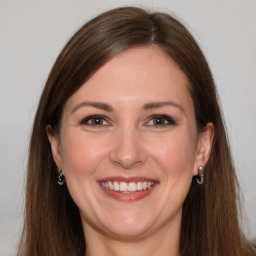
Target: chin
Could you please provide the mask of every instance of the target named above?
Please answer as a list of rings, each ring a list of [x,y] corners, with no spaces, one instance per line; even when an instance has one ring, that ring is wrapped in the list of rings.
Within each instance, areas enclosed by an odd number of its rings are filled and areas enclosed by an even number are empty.
[[[116,237],[119,239],[136,239],[140,237],[142,238],[143,237],[147,235],[153,227],[156,221],[151,218],[149,219],[144,217],[145,213],[141,216],[128,216],[116,218],[113,223],[112,221],[104,224],[104,228],[106,231],[114,237]]]
[[[151,227],[139,225],[124,225],[126,226],[116,227],[112,227],[110,228],[108,234],[109,232],[112,236],[117,238],[121,240],[132,240],[145,237],[149,232]]]

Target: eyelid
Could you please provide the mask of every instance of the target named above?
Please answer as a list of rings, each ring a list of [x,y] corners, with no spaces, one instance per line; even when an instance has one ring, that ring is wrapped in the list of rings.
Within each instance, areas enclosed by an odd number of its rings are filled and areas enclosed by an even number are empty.
[[[94,115],[90,115],[82,119],[80,122],[81,125],[96,126],[108,126],[110,125],[109,120],[106,116],[102,115],[98,115],[96,114]],[[102,119],[106,122],[109,124],[92,124],[88,123],[88,122],[93,119]]]
[[[177,125],[177,123],[174,118],[168,115],[164,114],[154,114],[149,117],[148,116],[146,123],[145,121],[144,126],[161,127],[172,126]],[[95,115],[91,115],[87,116],[80,121],[80,124],[83,125],[91,126],[95,127],[110,126],[111,126],[111,124],[110,120],[106,116],[97,114],[93,114]],[[148,124],[155,119],[163,119],[167,121],[166,123],[162,124]],[[101,119],[103,123],[96,124],[90,123],[88,123],[94,119]]]
[[[168,115],[164,114],[153,114],[155,115],[151,115],[148,119],[148,120],[145,125],[148,126],[163,127],[173,125],[177,125],[177,123],[174,119],[174,118]],[[168,123],[166,124],[147,124],[152,120],[154,119],[164,119],[168,121]]]

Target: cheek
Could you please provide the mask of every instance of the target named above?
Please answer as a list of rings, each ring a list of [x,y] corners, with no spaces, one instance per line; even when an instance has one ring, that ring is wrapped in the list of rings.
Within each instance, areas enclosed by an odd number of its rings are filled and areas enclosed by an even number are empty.
[[[159,164],[160,164],[165,171],[167,175],[171,175],[179,177],[180,176],[190,174],[192,175],[195,159],[195,152],[196,148],[195,144],[195,140],[191,133],[186,131],[174,133],[159,140],[159,139],[152,144],[152,148],[151,153]]]
[[[88,175],[94,172],[98,165],[102,156],[104,153],[104,149],[101,144],[92,138],[84,135],[83,131],[76,131],[72,132],[66,133],[67,135],[63,140],[63,148],[62,152],[63,156],[63,165],[64,171],[67,176],[75,176],[72,178],[80,178],[80,176]]]
[[[163,184],[165,189],[162,194],[163,201],[162,204],[164,204],[166,209],[167,215],[171,212],[180,210],[186,197],[192,182],[193,172],[195,161],[195,137],[189,136],[191,135],[188,131],[183,133],[178,133],[173,136],[167,137],[164,143],[158,144],[158,148],[155,151],[155,158],[163,172]]]
[[[102,145],[102,143],[98,143],[96,139],[91,136],[86,136],[82,130],[78,131],[77,130],[73,131],[65,132],[65,138],[64,136],[62,142],[63,168],[64,174],[66,178],[66,182],[71,196],[79,209],[86,209],[87,212],[91,207],[92,203],[90,198],[94,198],[95,191],[93,189],[99,168],[99,166],[102,166],[102,162],[104,158],[103,155],[105,155],[105,149]]]

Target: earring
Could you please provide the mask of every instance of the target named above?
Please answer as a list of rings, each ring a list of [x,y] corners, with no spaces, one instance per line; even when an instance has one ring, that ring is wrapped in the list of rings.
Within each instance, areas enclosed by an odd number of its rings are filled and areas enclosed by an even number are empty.
[[[201,185],[202,183],[203,185],[204,179],[204,167],[200,166],[198,169],[198,176],[200,176],[196,178],[197,183]]]
[[[62,173],[62,171],[59,167],[57,170],[58,176],[58,184],[60,185],[64,185],[65,183],[65,177]]]

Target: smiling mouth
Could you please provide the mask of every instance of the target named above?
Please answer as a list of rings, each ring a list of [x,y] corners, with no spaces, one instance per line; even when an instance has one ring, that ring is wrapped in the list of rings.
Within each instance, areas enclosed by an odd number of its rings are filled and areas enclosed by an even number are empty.
[[[144,198],[149,196],[155,189],[159,185],[159,181],[143,177],[121,177],[115,176],[117,177],[110,177],[99,180],[98,179],[98,184],[106,195],[116,200],[126,202],[132,202],[143,199]]]
[[[108,190],[113,191],[125,193],[133,193],[141,191],[145,191],[151,189],[155,184],[155,182],[151,181],[144,181],[132,182],[128,182],[120,181],[122,182],[116,181],[101,181],[100,183],[102,187]]]

